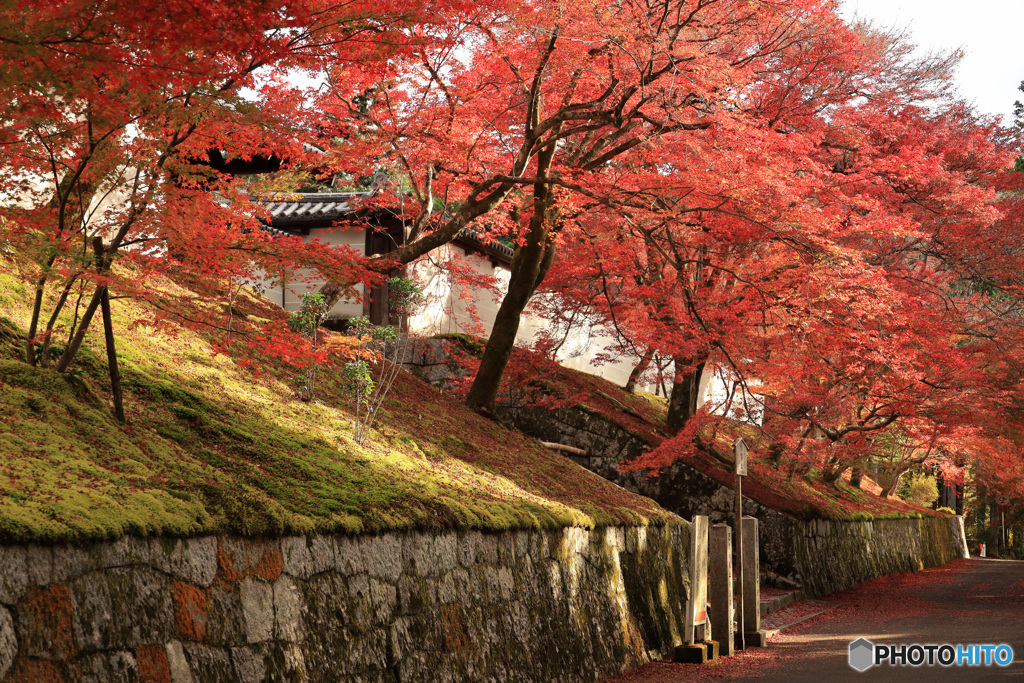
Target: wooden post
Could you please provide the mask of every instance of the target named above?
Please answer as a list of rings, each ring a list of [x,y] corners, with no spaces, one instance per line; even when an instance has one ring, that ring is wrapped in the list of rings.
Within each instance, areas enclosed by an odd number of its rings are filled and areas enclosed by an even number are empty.
[[[733,633],[733,595],[731,554],[732,550],[732,530],[728,525],[718,524],[711,527],[709,542],[709,591],[712,622],[712,639],[719,643],[721,656],[732,656],[736,650]]]

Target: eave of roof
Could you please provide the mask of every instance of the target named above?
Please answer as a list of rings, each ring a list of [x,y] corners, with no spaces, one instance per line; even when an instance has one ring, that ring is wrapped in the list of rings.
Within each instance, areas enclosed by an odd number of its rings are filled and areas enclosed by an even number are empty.
[[[358,210],[363,200],[372,196],[373,192],[353,192],[349,193],[336,193],[284,194],[266,199],[263,202],[270,214],[272,224],[276,226],[289,223],[306,223],[336,220],[350,216]]]
[[[454,241],[459,244],[470,249],[481,251],[488,255],[496,258],[507,265],[511,263],[514,252],[513,248],[492,239],[485,241],[480,234],[468,228],[463,228]]]
[[[285,193],[262,200],[271,215],[270,233],[287,233],[288,227],[313,227],[312,224],[327,223],[350,217],[360,210],[362,202],[374,195],[374,191],[364,192],[332,193]],[[510,263],[514,252],[512,248],[494,240],[484,238],[478,233],[469,228],[463,228],[454,241],[458,244],[469,249],[482,252],[506,264]],[[394,214],[383,209],[383,213]]]

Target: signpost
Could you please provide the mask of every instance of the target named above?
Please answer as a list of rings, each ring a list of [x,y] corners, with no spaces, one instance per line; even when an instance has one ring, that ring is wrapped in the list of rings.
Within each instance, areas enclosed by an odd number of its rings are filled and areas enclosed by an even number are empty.
[[[1000,536],[1000,546],[1006,548],[1008,544],[1005,523],[1005,507],[1008,501],[1006,494],[998,494],[996,501],[1000,512],[1001,522],[1000,527],[1001,531]]]
[[[747,446],[743,438],[737,438],[733,445],[735,460],[735,508],[734,525],[735,551],[733,564],[736,572],[736,586],[735,591],[740,608],[737,612],[737,649],[745,649],[745,627],[743,615],[743,544],[742,521],[742,477],[747,475]]]

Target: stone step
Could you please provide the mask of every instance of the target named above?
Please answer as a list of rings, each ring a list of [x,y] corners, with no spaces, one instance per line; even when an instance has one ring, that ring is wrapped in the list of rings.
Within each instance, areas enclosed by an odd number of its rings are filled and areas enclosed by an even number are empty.
[[[780,610],[794,602],[803,598],[803,593],[800,589],[768,597],[763,597],[760,601],[760,612],[762,617]]]

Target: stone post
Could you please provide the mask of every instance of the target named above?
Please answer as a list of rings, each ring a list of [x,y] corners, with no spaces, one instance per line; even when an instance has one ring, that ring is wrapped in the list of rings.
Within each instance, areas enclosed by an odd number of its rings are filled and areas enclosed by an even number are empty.
[[[735,652],[733,630],[732,529],[726,524],[716,524],[710,528],[709,549],[709,590],[712,630],[712,639],[719,643],[721,656],[732,656]]]
[[[690,527],[691,540],[690,549],[690,593],[686,608],[683,644],[675,648],[675,662],[703,663],[709,660],[708,644],[704,640],[706,636],[707,608],[708,533],[708,516],[698,515],[693,518]],[[714,648],[710,654],[714,657]]]
[[[758,522],[756,518],[745,515],[742,519],[743,547],[743,606],[744,641],[747,646],[764,647],[766,643],[765,633],[760,629],[760,589]]]

